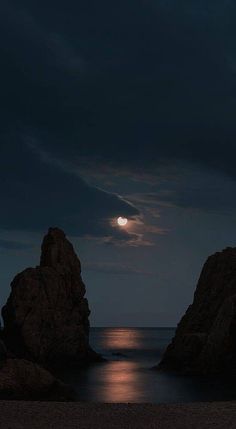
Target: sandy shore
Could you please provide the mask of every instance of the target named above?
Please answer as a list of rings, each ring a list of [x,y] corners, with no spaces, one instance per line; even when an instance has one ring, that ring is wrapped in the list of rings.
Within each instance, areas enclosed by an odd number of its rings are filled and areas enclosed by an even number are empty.
[[[202,403],[175,405],[135,404],[98,404],[84,403],[32,402],[10,401],[0,401],[0,429],[7,429],[96,429],[160,429],[235,429],[236,427],[236,402]]]

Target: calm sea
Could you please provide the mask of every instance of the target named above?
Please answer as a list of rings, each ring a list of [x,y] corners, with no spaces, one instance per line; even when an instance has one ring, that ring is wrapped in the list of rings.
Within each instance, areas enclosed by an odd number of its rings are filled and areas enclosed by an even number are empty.
[[[198,401],[227,400],[236,399],[235,380],[217,380],[213,378],[189,377],[163,373],[153,370],[153,366],[158,363],[164,350],[169,343],[174,334],[174,329],[166,328],[91,328],[90,344],[93,348],[107,358],[108,362],[97,364],[86,369],[78,370],[69,370],[63,374],[64,380],[75,387],[78,401],[101,402],[143,402],[164,403]]]

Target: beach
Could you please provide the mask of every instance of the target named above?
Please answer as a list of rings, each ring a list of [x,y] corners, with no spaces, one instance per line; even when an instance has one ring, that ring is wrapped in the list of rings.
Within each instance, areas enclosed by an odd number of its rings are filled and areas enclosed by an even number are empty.
[[[14,401],[0,401],[0,429],[101,429],[214,429],[235,429],[236,425],[236,402],[191,403],[187,404],[117,404],[65,402],[36,402]]]

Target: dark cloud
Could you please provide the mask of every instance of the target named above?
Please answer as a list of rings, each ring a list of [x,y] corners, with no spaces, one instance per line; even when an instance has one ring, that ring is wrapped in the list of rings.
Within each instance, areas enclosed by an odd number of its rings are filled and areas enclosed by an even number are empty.
[[[80,2],[70,0],[66,7],[63,1],[49,4],[44,1],[38,3],[25,0],[22,4],[2,2],[1,10],[1,30],[2,60],[5,66],[2,72],[2,115],[11,128],[33,127],[35,135],[52,155],[71,161],[76,165],[77,157],[100,158],[107,164],[146,168],[159,165],[160,160],[185,160],[235,176],[234,162],[236,129],[235,118],[236,87],[235,82],[235,26],[236,6],[232,2],[222,3],[213,2],[182,1],[175,5],[171,2],[160,2],[122,1],[116,4],[104,0],[98,3],[92,0],[85,5]]]
[[[182,176],[176,184],[171,186],[169,185],[169,193],[157,195],[157,201],[174,206],[198,210],[202,210],[206,212],[222,214],[231,214],[236,212],[236,204],[234,196],[236,192],[236,182],[230,178],[226,177],[224,178],[220,177],[216,174],[211,174],[204,171],[192,168],[191,172],[182,171]]]
[[[166,167],[165,174],[149,187],[153,191],[127,196],[127,198],[140,208],[145,207],[150,211],[156,210],[156,216],[159,215],[161,207],[179,207],[223,214],[232,213],[236,212],[236,204],[234,196],[236,191],[236,181],[230,177],[221,176],[215,172],[197,168],[193,165],[186,164],[177,166],[173,169]]]

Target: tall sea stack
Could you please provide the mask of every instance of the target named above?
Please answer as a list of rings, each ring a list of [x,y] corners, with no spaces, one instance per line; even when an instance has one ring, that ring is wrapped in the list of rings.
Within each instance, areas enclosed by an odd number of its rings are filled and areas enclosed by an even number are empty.
[[[81,265],[72,245],[67,239],[63,231],[57,228],[50,228],[42,243],[40,266],[26,269],[15,277],[11,285],[11,294],[2,311],[2,315],[4,322],[3,338],[7,348],[17,356],[26,358],[47,367],[60,366],[65,366],[69,364],[78,365],[100,358],[89,346],[89,316],[90,312],[85,294],[85,286],[81,277]]]
[[[209,257],[204,266],[195,292],[193,304],[189,306],[188,310],[178,325],[175,336],[171,343],[168,347],[158,368],[175,370],[189,373],[208,374],[236,372],[236,248],[228,248]]]

